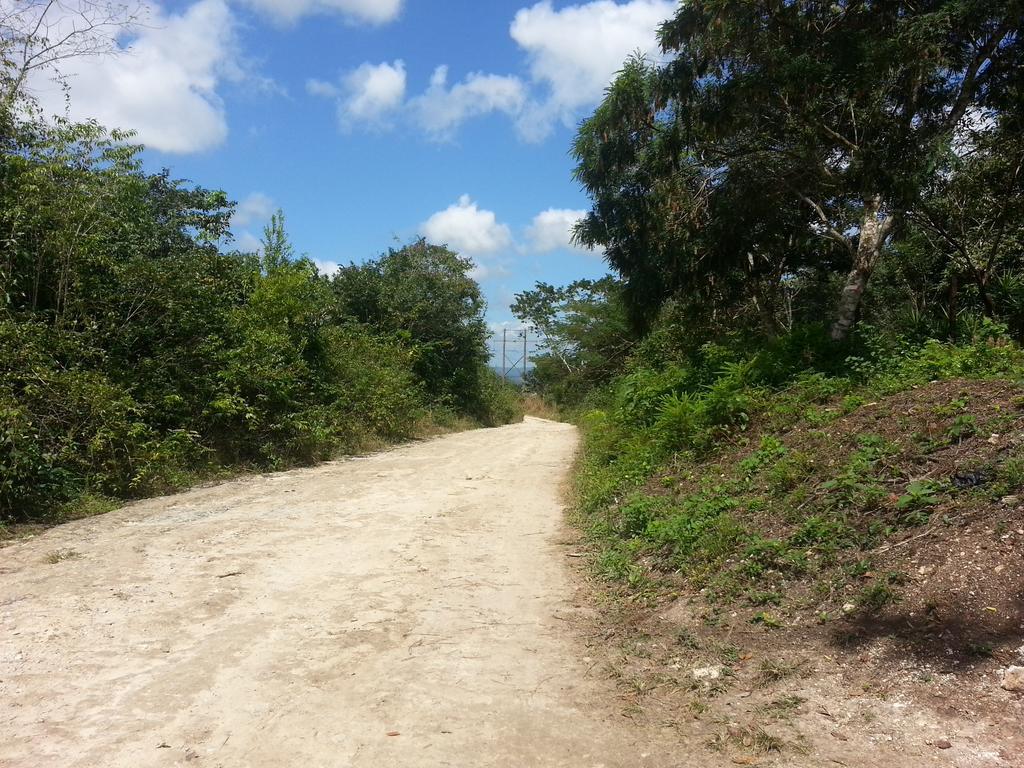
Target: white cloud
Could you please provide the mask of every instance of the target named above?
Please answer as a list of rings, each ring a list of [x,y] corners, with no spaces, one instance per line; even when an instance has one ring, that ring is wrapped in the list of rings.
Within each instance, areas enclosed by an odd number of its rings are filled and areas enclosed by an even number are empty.
[[[136,130],[139,140],[154,149],[184,154],[209,149],[222,143],[229,133],[224,107],[217,90],[223,80],[241,81],[247,78],[237,50],[234,18],[225,0],[199,0],[178,14],[166,14],[157,4],[146,5],[145,23],[126,31],[116,56],[82,57],[65,60],[62,69],[70,89],[70,103],[66,105],[63,91],[49,80],[50,73],[39,72],[30,84],[42,107],[50,114],[66,114],[75,120],[94,119],[105,126]]]
[[[404,62],[397,60],[393,64],[383,63],[375,65],[366,62],[342,77],[340,86],[314,79],[307,81],[307,91],[312,95],[337,99],[339,125],[345,130],[350,130],[354,127],[380,127],[386,125],[387,117],[403,104],[405,97],[407,79]]]
[[[479,283],[496,276],[491,266],[482,263],[477,259],[473,259],[474,266],[467,274],[469,278]]]
[[[478,73],[472,73],[462,81],[448,87],[448,66],[440,66],[434,70],[428,90],[414,99],[410,103],[418,118],[419,123],[428,134],[438,140],[450,139],[458,127],[469,118],[495,112],[501,112],[514,116],[521,112],[528,98],[524,84],[517,77]]]
[[[653,57],[660,53],[655,33],[661,23],[672,16],[678,6],[675,0],[634,0],[624,3],[601,0],[555,10],[549,0],[518,11],[510,28],[511,37],[526,52],[532,81],[545,92],[546,96],[531,102],[519,121],[520,132],[527,140],[543,139],[557,120],[572,124],[582,109],[599,103],[606,88],[627,57],[637,51]]]
[[[494,253],[512,245],[511,231],[507,225],[498,222],[494,212],[482,209],[467,195],[463,195],[456,203],[430,217],[420,228],[421,234],[428,240],[434,243],[447,245],[465,256],[477,256]]]
[[[311,95],[327,98],[335,98],[339,96],[341,92],[338,86],[328,82],[313,78],[307,80],[306,87],[307,92]]]
[[[316,259],[310,259],[320,274],[328,277],[332,276],[338,271],[340,267],[339,263],[331,261],[327,261]]]
[[[446,245],[474,262],[470,276],[479,281],[509,276],[515,267],[514,255],[551,253],[557,251],[571,251],[588,254],[596,252],[572,244],[572,230],[576,223],[587,214],[584,210],[552,208],[538,213],[524,230],[521,242],[514,238],[510,227],[500,221],[494,212],[482,208],[468,195],[462,195],[456,203],[434,214],[419,227],[419,233],[432,243]]]
[[[269,221],[278,208],[275,202],[268,196],[261,192],[253,192],[239,202],[231,221],[231,226],[236,237],[234,246],[240,251],[250,253],[259,253],[262,249],[262,241],[252,230],[261,228]]]
[[[249,231],[243,231],[236,237],[235,246],[238,251],[245,253],[259,253],[262,249],[262,241]]]
[[[349,21],[373,24],[382,24],[393,21],[400,15],[404,0],[242,0],[250,7],[267,15],[282,24],[292,24],[306,16],[316,14],[339,14]]]
[[[575,245],[572,241],[573,228],[588,213],[583,210],[557,209],[553,208],[542,212],[535,216],[532,223],[528,228],[526,234],[529,249],[538,253],[547,253],[558,250],[575,250],[592,254],[591,250]]]
[[[233,227],[245,228],[255,225],[261,225],[269,220],[277,208],[273,200],[262,192],[254,192],[238,203],[231,221]]]
[[[529,82],[518,76],[476,72],[451,85],[447,65],[435,68],[427,90],[405,103],[419,126],[434,140],[450,140],[464,121],[487,114],[502,113],[513,119],[523,140],[539,141],[547,137],[558,121],[571,126],[584,111],[599,103],[608,85],[630,55],[639,52],[656,59],[660,52],[656,29],[676,11],[677,0],[597,0],[556,10],[550,0],[544,0],[517,12],[510,26],[510,35],[525,54]],[[343,127],[350,128],[401,108],[406,88],[405,68],[398,62],[393,65],[363,65],[339,85],[312,79],[306,84],[310,94],[339,99],[339,114]],[[248,0],[277,5],[277,0]],[[308,8],[310,0],[296,4]]]

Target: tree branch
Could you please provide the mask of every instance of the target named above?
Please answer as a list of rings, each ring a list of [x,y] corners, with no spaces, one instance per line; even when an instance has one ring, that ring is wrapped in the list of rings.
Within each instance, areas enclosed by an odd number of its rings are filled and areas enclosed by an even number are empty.
[[[813,209],[823,226],[828,237],[841,244],[852,256],[855,252],[853,245],[849,238],[833,226],[829,220],[822,206],[806,195],[796,190],[791,190],[798,198]]]
[[[1008,18],[993,33],[989,39],[979,50],[965,72],[958,96],[947,119],[947,128],[954,128],[964,116],[974,97],[978,74],[985,63],[991,61],[993,55],[1013,26]]]

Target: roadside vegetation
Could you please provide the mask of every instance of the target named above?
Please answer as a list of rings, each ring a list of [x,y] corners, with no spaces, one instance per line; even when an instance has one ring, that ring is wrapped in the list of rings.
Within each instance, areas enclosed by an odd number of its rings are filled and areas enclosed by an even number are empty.
[[[993,547],[999,543],[995,531],[1011,532],[1024,484],[1024,388],[1024,355],[1013,343],[985,337],[970,345],[910,344],[898,354],[886,349],[841,365],[841,373],[780,366],[784,353],[775,349],[732,360],[725,348],[704,348],[713,361],[711,368],[677,366],[667,370],[637,369],[620,380],[601,406],[580,415],[586,438],[577,484],[579,509],[584,525],[602,548],[596,564],[601,575],[641,591],[662,584],[698,591],[711,610],[746,608],[748,620],[771,628],[794,622],[825,623],[848,614],[876,612],[897,601],[915,573],[884,556],[894,545],[920,533],[918,550],[978,523],[990,528]],[[814,349],[803,347],[795,359],[814,355]],[[979,633],[987,622],[978,604]],[[987,605],[995,605],[999,595],[986,595]],[[963,597],[959,607],[982,601]],[[1002,622],[1002,611],[993,611],[992,621]]]
[[[531,385],[582,428],[584,439],[575,485],[577,520],[594,545],[593,568],[622,598],[624,649],[644,674],[630,679],[636,692],[687,690],[695,715],[708,710],[712,698],[734,688],[773,695],[750,728],[715,736],[715,749],[766,754],[783,748],[758,729],[804,701],[785,685],[808,653],[827,656],[869,646],[880,675],[915,665],[924,681],[930,668],[991,670],[1019,662],[1024,498],[1024,133],[1019,4],[998,2],[771,4],[688,1],[660,30],[667,63],[630,59],[576,139],[577,176],[594,204],[575,232],[578,242],[604,251],[614,274],[561,287],[542,284],[517,296],[515,313],[546,336],[547,354],[536,359]],[[947,693],[969,709],[984,700],[954,685]]]
[[[309,260],[294,253],[280,212],[266,228],[259,254],[233,249],[229,229],[234,206],[224,193],[173,179],[170,171],[146,172],[130,134],[93,125],[40,120],[15,60],[17,29],[4,27],[0,113],[0,532],[12,523],[52,522],[108,510],[120,500],[160,493],[230,471],[275,469],[308,463],[457,425],[506,423],[522,415],[518,394],[489,371],[484,302],[468,261],[443,247],[417,241],[326,277]]]

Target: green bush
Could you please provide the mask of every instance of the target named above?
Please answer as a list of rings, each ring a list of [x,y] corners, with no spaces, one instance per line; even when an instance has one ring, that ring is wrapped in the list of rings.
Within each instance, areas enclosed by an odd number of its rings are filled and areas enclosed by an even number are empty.
[[[479,381],[474,387],[478,393],[470,405],[469,413],[485,426],[495,426],[522,421],[524,412],[522,391],[499,376],[488,368],[481,368],[478,373]]]
[[[629,579],[631,558],[642,556],[687,575],[719,599],[734,597],[767,580],[773,584],[840,567],[850,552],[869,550],[898,528],[927,523],[933,507],[945,498],[943,485],[933,482],[909,484],[902,496],[892,497],[892,461],[900,455],[901,445],[870,433],[860,433],[854,446],[834,445],[829,455],[815,456],[813,446],[831,443],[831,424],[889,393],[906,391],[940,378],[1024,378],[1024,354],[990,325],[987,333],[959,344],[886,338],[868,328],[844,350],[845,356],[815,352],[822,336],[817,331],[779,340],[745,356],[707,344],[696,354],[655,367],[650,354],[605,391],[605,407],[585,413],[579,420],[584,439],[577,488],[580,511],[591,534],[610,552],[605,573]],[[978,425],[951,409],[950,440],[967,439]],[[1013,493],[1020,484],[1012,456],[995,489]],[[796,449],[779,439],[779,430],[792,430],[807,443]],[[753,451],[742,451],[748,428],[761,432]],[[864,604],[890,598],[888,584]],[[771,538],[756,533],[761,519],[773,530]],[[701,360],[717,364],[714,374]]]
[[[626,375],[618,382],[616,390],[616,416],[622,423],[636,427],[648,427],[656,421],[668,398],[680,395],[695,383],[693,372],[681,366],[670,365],[661,370],[642,368]]]
[[[261,255],[224,251],[233,209],[223,192],[188,187],[163,173],[146,176],[128,136],[92,125],[23,123],[14,120],[0,161],[0,462],[0,521],[55,520],[80,508],[105,509],[104,498],[129,498],[176,488],[200,476],[234,467],[275,468],[313,462],[374,443],[410,437],[436,413],[452,423],[468,417],[493,426],[522,417],[519,395],[488,371],[483,296],[470,274],[472,263],[443,247],[419,241],[324,279],[308,259],[295,259],[279,212],[265,231]]]

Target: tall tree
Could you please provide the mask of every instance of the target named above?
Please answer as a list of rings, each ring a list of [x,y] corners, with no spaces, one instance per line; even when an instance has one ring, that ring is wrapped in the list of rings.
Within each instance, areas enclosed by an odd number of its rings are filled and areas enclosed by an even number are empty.
[[[344,266],[332,278],[340,318],[354,320],[393,334],[416,348],[415,372],[430,394],[439,402],[469,409],[476,407],[481,394],[480,379],[488,358],[487,343],[488,331],[484,316],[486,305],[479,286],[470,275],[474,263],[444,247],[431,244],[421,239],[399,249],[391,249],[377,260]]]
[[[705,196],[680,197],[675,203],[695,220],[706,220],[706,195],[722,195],[732,185],[738,210],[760,210],[760,225],[773,229],[773,211],[800,212],[802,232],[840,249],[848,266],[832,329],[833,339],[845,339],[856,320],[863,294],[886,245],[960,127],[987,111],[1005,109],[1005,94],[1017,86],[1022,63],[1021,0],[691,0],[661,29],[661,42],[671,61],[655,70],[646,97],[633,99],[617,131],[597,131],[597,147],[578,147],[579,175],[595,199],[593,218],[584,225],[590,240],[601,242],[601,224],[619,224],[624,207],[599,184],[624,134],[639,142],[652,178],[636,180],[632,193],[649,201],[670,178],[701,179],[695,188]],[[660,255],[658,266],[671,272],[676,251]],[[699,259],[697,273],[703,277],[716,271]],[[642,233],[650,222],[630,225]],[[750,184],[760,174],[766,183]],[[614,86],[608,100],[619,98]]]
[[[294,249],[288,237],[285,227],[285,218],[282,210],[278,209],[264,227],[261,245],[261,255],[263,270],[268,274],[288,264],[294,256]]]
[[[561,288],[540,281],[533,289],[516,294],[512,309],[513,314],[540,334],[542,343],[531,377],[533,384],[560,402],[576,401],[595,387],[606,383],[622,371],[637,338],[627,319],[622,297],[622,283],[609,276],[596,280],[579,280]]]
[[[949,165],[932,178],[920,200],[907,215],[911,223],[925,238],[933,252],[944,256],[950,266],[951,278],[950,293],[951,313],[955,315],[956,295],[961,282],[973,284],[986,316],[993,318],[1000,314],[992,284],[1003,274],[1019,269],[1024,250],[1024,137],[1017,131],[982,125],[979,130],[966,133],[961,146],[952,156]]]

